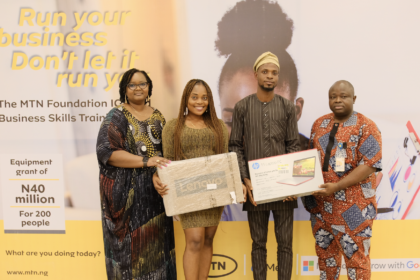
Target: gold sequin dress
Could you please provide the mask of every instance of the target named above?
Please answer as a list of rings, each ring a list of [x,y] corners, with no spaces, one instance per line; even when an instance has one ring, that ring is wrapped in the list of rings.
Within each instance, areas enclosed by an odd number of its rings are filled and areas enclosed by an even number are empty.
[[[189,159],[208,156],[216,154],[215,145],[216,144],[214,134],[210,128],[196,129],[190,128],[185,125],[181,137],[181,146],[184,156]],[[184,214],[180,214],[180,219],[183,229],[199,227],[209,227],[218,225],[223,211],[223,206]],[[177,119],[173,119],[166,124],[162,133],[162,140],[164,157],[170,160],[174,160],[174,133]],[[228,131],[223,121],[219,120],[223,129],[223,152],[228,153]]]

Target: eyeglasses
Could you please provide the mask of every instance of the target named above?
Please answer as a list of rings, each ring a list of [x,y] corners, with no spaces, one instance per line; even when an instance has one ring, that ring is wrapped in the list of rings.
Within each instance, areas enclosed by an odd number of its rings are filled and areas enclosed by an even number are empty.
[[[128,86],[127,86],[130,90],[134,90],[139,87],[140,89],[144,89],[148,86],[148,82],[144,82],[146,83],[136,84],[128,84]]]

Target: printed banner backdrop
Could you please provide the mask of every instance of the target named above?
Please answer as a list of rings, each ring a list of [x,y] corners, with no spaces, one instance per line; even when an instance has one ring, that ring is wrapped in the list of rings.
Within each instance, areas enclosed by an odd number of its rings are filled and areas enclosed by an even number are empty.
[[[327,93],[329,88],[336,80],[345,79],[354,85],[357,98],[354,109],[375,121],[381,131],[383,140],[383,172],[377,176],[382,179],[377,190],[378,207],[392,210],[378,216],[374,224],[371,253],[372,263],[372,279],[418,279],[420,275],[420,243],[416,241],[420,227],[420,175],[419,155],[413,142],[420,132],[418,106],[417,79],[420,73],[420,20],[417,15],[420,5],[417,1],[335,1],[329,0],[307,1],[300,0],[258,1],[219,0],[104,1],[27,0],[3,2],[0,11],[0,55],[1,61],[0,132],[0,279],[106,279],[105,263],[100,216],[98,170],[95,147],[99,127],[106,113],[119,102],[118,83],[121,74],[132,67],[148,71],[154,83],[152,106],[158,108],[168,120],[176,117],[184,85],[192,78],[199,78],[208,82],[214,94],[219,116],[230,128],[232,109],[237,101],[256,91],[256,84],[251,71],[254,60],[265,50],[279,55],[282,76],[275,92],[295,102],[302,145],[306,144],[313,120],[329,112]],[[237,206],[225,208],[214,242],[214,254],[210,277],[228,279],[252,279],[251,240],[245,212]],[[293,251],[294,255],[292,279],[318,279],[319,272],[308,215],[300,203],[295,212]],[[269,227],[267,270],[269,279],[276,279],[276,244],[272,220]],[[175,222],[177,266],[179,279],[183,279],[182,262],[185,240],[179,222]],[[346,279],[344,266],[340,279]]]

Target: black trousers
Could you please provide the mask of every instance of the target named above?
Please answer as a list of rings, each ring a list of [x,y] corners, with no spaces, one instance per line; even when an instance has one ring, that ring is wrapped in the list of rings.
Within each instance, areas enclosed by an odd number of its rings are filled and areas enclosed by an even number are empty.
[[[291,278],[293,259],[292,245],[293,237],[293,209],[286,209],[284,210],[272,210],[273,212],[275,228],[275,234],[277,242],[278,280],[290,280]],[[248,218],[250,229],[251,237],[253,241],[251,254],[254,280],[267,280],[267,248],[266,248],[270,210],[264,211],[248,211]]]

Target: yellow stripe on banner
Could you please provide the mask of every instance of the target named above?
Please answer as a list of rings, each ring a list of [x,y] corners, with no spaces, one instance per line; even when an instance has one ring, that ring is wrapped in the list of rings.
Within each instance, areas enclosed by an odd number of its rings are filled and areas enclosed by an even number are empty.
[[[102,280],[107,279],[105,264],[104,247],[101,221],[66,221],[66,234],[5,234],[3,230],[3,221],[0,219],[0,280],[34,279],[53,280]]]
[[[220,222],[214,241],[213,256],[212,263],[210,267],[210,276],[225,280],[252,280],[253,276],[251,255],[252,243],[248,222]],[[373,224],[373,233],[371,255],[373,259],[419,258],[420,242],[416,242],[420,227],[420,220],[388,221],[375,220]],[[315,240],[312,234],[310,221],[294,221],[293,250],[293,264],[291,280],[320,280],[320,275],[302,276],[302,257],[309,256],[316,256],[315,249]],[[270,221],[268,226],[267,255],[267,279],[277,279],[277,244],[274,233],[274,222]],[[178,279],[184,279],[182,263],[185,246],[185,235],[179,222],[174,222]],[[387,272],[372,272],[371,280],[419,279],[420,271]],[[347,280],[347,275],[340,275],[339,280]]]
[[[10,208],[60,208],[60,206],[10,206]]]
[[[65,234],[7,234],[0,230],[0,280],[31,279],[68,280],[102,280],[107,278],[106,274],[102,225],[102,221],[83,221],[67,220]],[[210,268],[210,275],[221,280],[253,280],[251,253],[252,245],[248,222],[220,222],[214,241],[213,259]],[[420,242],[417,242],[420,229],[420,220],[392,221],[379,221],[374,221],[371,254],[372,259],[418,258],[420,249]],[[294,227],[293,246],[294,260],[291,280],[319,280],[319,275],[306,276],[302,275],[302,256],[315,256],[315,240],[312,235],[310,221],[294,221]],[[277,244],[274,234],[274,222],[269,221],[267,248],[267,279],[277,279]],[[185,236],[180,222],[174,222],[178,279],[184,279],[182,260],[185,248]],[[419,279],[420,271],[391,272],[372,272],[371,280]],[[18,272],[29,273],[30,277],[16,276]],[[342,274],[338,279],[343,280],[348,278]],[[0,229],[5,227],[0,219]]]
[[[24,180],[42,180],[53,181],[57,181],[60,179],[8,179],[11,180],[17,180],[15,181]]]

